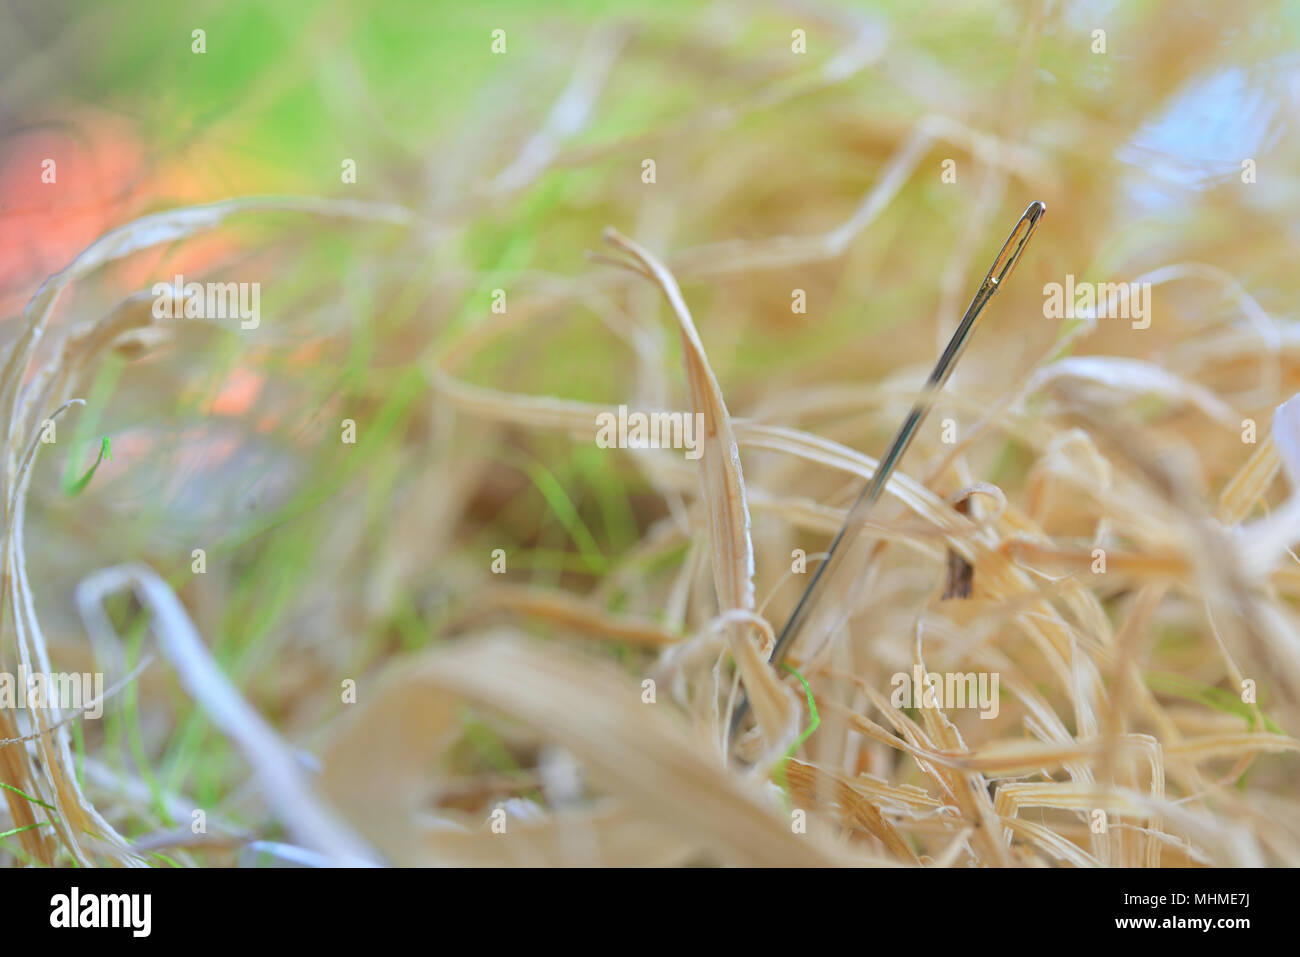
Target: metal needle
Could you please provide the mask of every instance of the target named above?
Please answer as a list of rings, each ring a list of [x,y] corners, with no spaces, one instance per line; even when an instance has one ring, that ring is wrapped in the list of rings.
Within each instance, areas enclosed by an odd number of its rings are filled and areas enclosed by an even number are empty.
[[[981,284],[917,400],[867,484],[859,494],[829,548],[826,558],[816,570],[774,645],[772,662],[778,669],[816,602],[823,584],[832,578],[832,566],[837,566],[845,551],[844,545],[861,529],[867,512],[879,497],[892,473],[905,453],[938,394],[948,379],[983,311],[1011,274],[1045,209],[1045,204],[1036,201],[1028,207],[1006,240]],[[749,710],[748,697],[743,695],[731,719],[730,734],[734,736]]]

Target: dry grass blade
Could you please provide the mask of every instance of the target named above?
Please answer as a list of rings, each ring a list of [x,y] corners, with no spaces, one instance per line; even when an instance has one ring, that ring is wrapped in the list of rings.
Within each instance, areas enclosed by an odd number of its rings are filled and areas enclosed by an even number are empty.
[[[221,672],[173,591],[150,569],[133,564],[104,569],[85,579],[78,588],[77,600],[84,621],[102,659],[121,665],[120,640],[103,606],[104,597],[121,589],[131,589],[152,615],[151,626],[163,656],[176,671],[182,685],[220,731],[236,742],[254,767],[268,799],[287,828],[304,847],[319,852],[338,865],[362,865],[376,862],[373,853],[320,801],[298,767],[296,757]]]
[[[565,748],[581,762],[593,784],[655,830],[687,840],[695,852],[730,863],[768,866],[842,863],[846,861],[811,834],[797,836],[769,804],[764,791],[735,777],[665,704],[643,704],[641,688],[622,671],[555,647],[544,648],[519,635],[503,630],[471,638],[404,664],[381,686],[360,696],[357,708],[337,729],[323,755],[322,786],[358,829],[397,863],[452,863],[426,857],[423,849],[437,850],[438,844],[417,821],[431,794],[440,790],[425,770],[454,737],[459,707],[468,702],[516,718],[545,742]],[[624,861],[605,857],[602,864],[645,863],[641,857]],[[570,707],[574,699],[584,702],[581,710]]]
[[[694,841],[646,822],[624,808],[602,807],[587,813],[561,812],[543,820],[511,822],[508,842],[489,830],[462,830],[449,827],[429,827],[422,832],[421,846],[426,862],[445,867],[512,867],[591,866],[613,863],[623,867],[664,867],[690,864],[695,851]]]
[[[708,513],[714,577],[721,613],[754,611],[754,562],[749,516],[738,448],[725,402],[679,288],[671,274],[642,247],[611,229],[604,234],[608,242],[625,252],[651,274],[671,306],[679,327],[692,410],[703,415],[704,431],[700,464],[702,497]],[[774,751],[784,747],[796,729],[792,694],[786,692],[749,638],[749,629],[742,624],[728,625],[731,651],[737,662],[740,676],[770,748]]]
[[[0,422],[12,422],[14,398],[21,381],[21,372],[30,362],[36,345],[42,334],[53,304],[66,286],[109,263],[150,247],[187,238],[203,231],[215,229],[232,217],[242,213],[285,211],[332,217],[370,220],[396,225],[408,225],[413,219],[407,210],[397,206],[311,197],[267,196],[234,199],[198,206],[179,208],[147,216],[106,233],[88,247],[66,267],[46,280],[25,307],[22,314],[23,332],[9,350],[0,379]],[[11,426],[9,434],[11,441],[14,437]]]
[[[674,646],[682,640],[681,635],[672,633],[650,620],[607,612],[593,606],[590,602],[564,592],[527,586],[495,585],[485,590],[475,603],[474,611],[481,614],[490,610],[507,610],[522,615],[552,622],[605,640],[624,642],[636,646],[659,650]]]
[[[1040,367],[1031,378],[1026,389],[1026,395],[1048,388],[1062,380],[1073,380],[1091,387],[1088,397],[1093,401],[1118,404],[1134,396],[1152,396],[1165,401],[1188,404],[1228,430],[1237,430],[1241,417],[1207,388],[1186,380],[1153,363],[1130,359],[1088,356],[1068,358]]]
[[[831,803],[838,807],[844,824],[850,828],[863,830],[879,839],[888,852],[902,862],[919,865],[919,860],[904,839],[876,805],[854,788],[850,781],[812,765],[792,760],[787,766],[786,771],[792,792],[803,800],[806,806],[814,806],[829,794]]]

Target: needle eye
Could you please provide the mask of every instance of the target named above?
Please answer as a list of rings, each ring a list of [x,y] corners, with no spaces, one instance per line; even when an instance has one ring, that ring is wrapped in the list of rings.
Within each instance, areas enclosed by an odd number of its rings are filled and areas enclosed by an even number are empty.
[[[1045,211],[1045,204],[1037,200],[1029,206],[1007,239],[989,271],[985,281],[997,286],[1005,280],[1013,270],[1037,224]]]

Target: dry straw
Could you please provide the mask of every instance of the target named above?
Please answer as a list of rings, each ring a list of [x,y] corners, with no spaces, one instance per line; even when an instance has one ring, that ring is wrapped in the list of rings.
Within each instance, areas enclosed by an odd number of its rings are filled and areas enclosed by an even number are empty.
[[[183,785],[153,795],[145,768],[108,761],[94,735],[79,768],[67,714],[0,711],[0,777],[14,862],[143,865],[160,849],[187,863],[278,861],[455,865],[883,864],[905,866],[1300,865],[1300,621],[1296,542],[1300,540],[1300,337],[1273,313],[1295,301],[1287,234],[1235,183],[1196,193],[1160,243],[1122,244],[1136,227],[1113,201],[1120,149],[1140,124],[1057,90],[1056,122],[1031,126],[1035,78],[1069,33],[1035,7],[1010,74],[995,91],[882,22],[806,12],[839,46],[821,59],[755,65],[724,101],[709,93],[731,76],[720,52],[693,59],[653,30],[601,29],[588,38],[556,103],[520,139],[433,153],[446,182],[439,202],[392,205],[278,197],[248,198],[150,215],[104,236],[40,288],[14,324],[0,382],[4,444],[4,653],[32,670],[89,655],[137,692],[160,758],[171,736],[177,688],[243,756],[204,839],[163,829],[129,840],[159,803],[184,823],[198,803]],[[345,475],[295,613],[321,633],[314,643],[284,626],[265,638],[263,677],[226,674],[205,646],[218,622],[198,581],[183,602],[148,567],[112,567],[85,582],[76,640],[46,640],[31,586],[48,561],[23,528],[44,419],[74,414],[104,356],[143,357],[168,335],[136,294],[44,342],[56,298],[117,262],[269,213],[304,217],[352,240],[371,223],[393,246],[364,252],[363,277],[400,264],[391,299],[417,315],[379,349],[417,367],[421,413],[375,454],[395,477],[380,497]],[[1054,215],[904,460],[874,458],[911,405],[1014,195],[1043,195]],[[699,462],[658,450],[602,451],[600,476],[525,497],[520,456],[559,469],[576,449],[592,452],[599,414],[624,405],[702,414],[707,435]],[[1036,284],[1097,261],[1127,281],[1152,282],[1163,312],[1150,328],[1045,320]],[[1153,42],[1143,57],[1109,63],[1150,104],[1170,99],[1219,46],[1214,28],[1155,4],[1131,28]],[[529,225],[533,261],[508,266],[509,312],[490,313],[480,292],[506,280],[448,239],[500,218],[550,176],[573,187]],[[911,670],[997,674],[1000,713],[891,701],[891,676]],[[816,607],[836,621],[817,636],[777,637],[833,536],[851,520],[859,538],[852,575],[829,575]],[[591,129],[604,106],[649,81],[685,84],[681,110],[630,132]],[[150,613],[152,664],[127,675],[102,600],[126,590]],[[581,400],[534,358],[571,323],[582,326],[592,384]],[[637,539],[616,552],[576,531],[615,498],[627,507]],[[408,650],[385,631],[396,596],[408,595],[434,646]],[[566,503],[563,572],[530,573],[517,557],[549,548]],[[781,653],[809,684],[821,725],[790,754],[811,720],[802,683],[774,665]],[[755,728],[733,742],[726,724],[744,696]],[[612,219],[608,252],[587,268],[579,255]],[[931,175],[951,155],[963,173],[950,194]],[[863,522],[853,496],[875,478],[881,496]],[[378,407],[395,386],[388,366],[367,381]],[[339,705],[338,676],[362,678],[357,704]],[[661,158],[659,184],[629,174],[647,154]],[[818,317],[789,315],[794,287],[817,303]],[[493,575],[484,543],[511,555],[511,573]],[[295,450],[308,472],[336,461],[313,449]],[[324,312],[310,300],[284,310],[306,323]],[[904,95],[908,113],[863,112]],[[944,599],[949,567],[970,585]],[[253,368],[266,357],[248,344],[238,358]],[[281,400],[304,423],[319,411]]]

